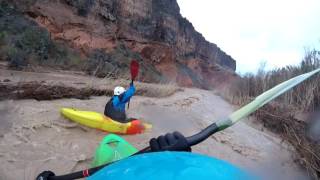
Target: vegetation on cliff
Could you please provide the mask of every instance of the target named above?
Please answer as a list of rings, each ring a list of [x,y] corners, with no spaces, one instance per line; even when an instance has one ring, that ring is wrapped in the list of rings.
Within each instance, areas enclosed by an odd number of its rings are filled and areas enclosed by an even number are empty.
[[[4,1],[2,1],[0,5],[0,44],[1,48],[0,53],[0,60],[9,62],[9,67],[20,70],[29,66],[30,65],[38,65],[53,66],[66,69],[79,68],[80,66],[81,57],[79,53],[58,42],[52,41],[49,33],[46,29],[39,26],[34,22],[28,19],[21,14],[21,12],[17,11],[14,6]]]

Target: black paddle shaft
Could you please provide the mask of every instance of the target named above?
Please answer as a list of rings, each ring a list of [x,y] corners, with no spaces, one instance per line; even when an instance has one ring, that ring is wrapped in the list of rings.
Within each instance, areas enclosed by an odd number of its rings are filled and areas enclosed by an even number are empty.
[[[188,144],[191,146],[195,145],[203,141],[213,134],[219,131],[219,127],[216,124],[216,123],[211,124],[211,125],[204,129],[200,132],[192,136],[188,137],[187,138]],[[96,167],[89,169],[72,173],[66,175],[58,176],[54,176],[49,178],[49,180],[66,180],[77,179],[87,177],[93,174],[104,167],[109,165],[113,163],[113,162],[107,164]],[[147,147],[134,154],[132,156],[144,153],[152,152],[151,151],[150,147]]]
[[[213,134],[219,131],[220,130],[216,123],[213,123],[204,129],[200,132],[192,136],[186,138],[189,146],[193,146],[198,144],[205,140]],[[138,154],[151,152],[151,151],[150,147],[146,147],[138,152],[138,153],[132,155],[136,155]]]

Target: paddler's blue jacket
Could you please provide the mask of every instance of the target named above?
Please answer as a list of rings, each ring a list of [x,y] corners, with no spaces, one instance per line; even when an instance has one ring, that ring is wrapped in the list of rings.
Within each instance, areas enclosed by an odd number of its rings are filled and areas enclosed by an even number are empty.
[[[125,106],[126,104],[134,94],[136,89],[135,88],[133,84],[130,84],[130,86],[125,92],[118,96],[114,95],[106,104],[104,114],[114,120],[121,122],[126,122],[127,120],[125,112]]]

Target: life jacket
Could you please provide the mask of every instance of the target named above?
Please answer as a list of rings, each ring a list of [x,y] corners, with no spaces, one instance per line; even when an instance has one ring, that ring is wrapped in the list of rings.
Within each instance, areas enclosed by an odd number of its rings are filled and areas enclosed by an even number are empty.
[[[115,107],[114,108],[113,101],[113,96],[107,103],[105,107],[104,114],[104,115],[109,117],[114,120],[122,123],[126,123],[127,121],[126,113],[119,110]]]

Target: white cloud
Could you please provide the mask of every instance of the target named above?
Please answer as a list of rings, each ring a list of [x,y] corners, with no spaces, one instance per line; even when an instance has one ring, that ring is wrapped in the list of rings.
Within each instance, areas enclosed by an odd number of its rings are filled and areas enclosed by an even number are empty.
[[[194,25],[196,30],[203,34],[206,39],[218,45],[224,51],[232,56],[237,62],[237,71],[242,72],[255,71],[258,67],[261,61],[267,61],[269,68],[286,66],[284,65],[296,64],[300,61],[304,54],[304,47],[319,47],[320,43],[320,0],[268,0],[261,1],[251,0],[226,0],[222,1],[214,0],[178,0],[182,15],[186,17]]]

